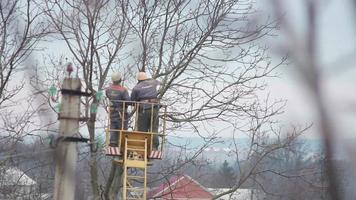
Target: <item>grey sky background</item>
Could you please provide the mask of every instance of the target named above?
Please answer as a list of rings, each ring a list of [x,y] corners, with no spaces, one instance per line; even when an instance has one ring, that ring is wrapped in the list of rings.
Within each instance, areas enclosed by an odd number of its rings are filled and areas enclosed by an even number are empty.
[[[356,63],[356,44],[355,37],[356,15],[352,9],[352,2],[347,0],[340,1],[336,0],[331,0],[327,1],[319,1],[319,13],[317,21],[318,41],[318,58],[321,65],[322,78],[324,97],[334,122],[334,128],[340,138],[356,137],[355,130],[356,116],[356,68],[354,67]],[[272,80],[271,85],[271,95],[277,98],[279,97],[287,99],[288,101],[285,113],[281,119],[285,124],[293,123],[301,125],[314,122],[315,126],[308,132],[307,137],[318,137],[317,130],[318,126],[309,92],[305,87],[299,75],[295,65],[291,64],[280,68],[281,75],[279,79]],[[293,1],[283,1],[286,6],[286,16],[299,32],[300,39],[303,40],[303,32],[305,29],[305,8],[302,1]],[[272,52],[280,47],[284,37],[280,32],[278,37],[265,42],[272,47]],[[270,12],[270,4],[266,1],[263,6],[268,8],[265,12]]]
[[[346,137],[356,137],[354,133],[356,121],[355,114],[356,116],[356,68],[354,67],[356,63],[356,40],[354,36],[356,33],[356,23],[350,0],[331,0],[327,1],[320,1],[318,24],[319,59],[322,64],[323,80],[323,85],[326,96],[325,98],[329,104],[330,111],[336,123],[335,125],[340,134]],[[268,88],[271,98],[280,99],[286,99],[287,103],[284,114],[280,118],[282,126],[315,124],[313,128],[304,136],[309,137],[318,137],[316,119],[312,102],[309,91],[306,90],[301,80],[293,63],[278,68],[279,78],[270,79]],[[287,0],[283,1],[286,6],[286,15],[302,36],[305,27],[304,18],[305,14],[303,4],[304,1]],[[277,37],[261,41],[271,48],[271,56],[277,60],[281,57],[277,49],[286,42],[282,32],[277,32]],[[48,49],[47,53],[56,56],[70,54],[64,42],[60,43],[45,43],[42,45]],[[264,1],[257,4],[264,16],[272,15],[271,8],[271,1]],[[232,135],[226,130],[221,132],[221,136],[227,137]]]

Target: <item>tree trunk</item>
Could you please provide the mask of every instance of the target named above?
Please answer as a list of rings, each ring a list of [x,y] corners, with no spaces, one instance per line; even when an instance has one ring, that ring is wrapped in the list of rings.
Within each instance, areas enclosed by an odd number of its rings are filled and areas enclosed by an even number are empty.
[[[106,184],[105,191],[105,199],[107,200],[111,200],[118,199],[118,195],[119,191],[122,186],[122,176],[123,170],[122,165],[120,165],[114,162],[112,162],[111,170],[110,171],[109,178]]]
[[[99,181],[98,176],[98,172],[97,153],[97,148],[95,144],[95,125],[96,113],[91,113],[90,116],[90,118],[87,124],[88,129],[90,137],[90,144],[91,142],[90,151],[90,169],[91,183],[94,200],[96,200],[100,199]]]
[[[95,152],[91,152],[90,157],[90,167],[91,183],[94,200],[96,200],[100,199],[99,185],[98,176],[97,158],[97,153]]]

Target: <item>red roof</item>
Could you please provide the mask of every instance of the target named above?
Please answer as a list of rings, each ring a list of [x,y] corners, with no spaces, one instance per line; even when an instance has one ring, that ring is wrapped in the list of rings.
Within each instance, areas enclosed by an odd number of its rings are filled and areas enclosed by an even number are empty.
[[[213,196],[211,193],[196,181],[190,177],[186,175],[183,175],[179,176],[175,176],[165,183],[161,185],[152,191],[148,193],[149,199],[168,199],[172,200],[185,199],[189,199],[210,200]]]

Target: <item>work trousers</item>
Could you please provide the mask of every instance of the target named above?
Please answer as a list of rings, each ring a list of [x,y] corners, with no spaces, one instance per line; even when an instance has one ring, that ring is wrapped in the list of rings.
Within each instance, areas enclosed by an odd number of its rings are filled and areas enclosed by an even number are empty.
[[[110,131],[110,146],[118,146],[119,138],[119,130],[127,130],[128,128],[128,113],[121,110],[113,109],[110,114],[110,129],[113,131]],[[121,120],[123,120],[123,116],[125,117],[124,121]],[[117,130],[112,130],[112,129],[116,129]]]
[[[158,133],[159,123],[159,117],[158,112],[159,114],[159,108],[157,106],[146,108],[139,108],[138,116],[137,127],[138,131],[148,132],[157,133],[155,134],[153,136],[153,147],[154,149],[158,149],[159,143],[159,139],[157,134]]]

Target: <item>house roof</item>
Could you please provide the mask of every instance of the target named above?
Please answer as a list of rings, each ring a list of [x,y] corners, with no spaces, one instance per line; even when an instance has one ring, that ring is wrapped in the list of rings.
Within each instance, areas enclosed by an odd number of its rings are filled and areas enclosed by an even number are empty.
[[[35,185],[36,183],[33,179],[26,175],[25,172],[22,171],[17,168],[13,167],[9,167],[11,168],[0,168],[0,184],[3,185],[21,185],[26,186]]]
[[[192,199],[201,200],[210,199],[214,196],[207,189],[189,176],[187,175],[182,175],[178,176],[174,176],[172,177],[168,181],[159,186],[150,192],[149,193],[148,195],[150,199],[158,198],[167,199]]]

